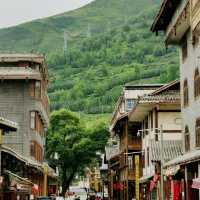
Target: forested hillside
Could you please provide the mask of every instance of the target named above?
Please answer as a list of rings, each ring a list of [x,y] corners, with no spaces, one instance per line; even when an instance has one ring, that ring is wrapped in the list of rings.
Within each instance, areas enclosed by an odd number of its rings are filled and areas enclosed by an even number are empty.
[[[141,83],[165,82],[177,78],[178,74],[178,58],[176,49],[172,48],[166,49],[164,45],[162,36],[157,37],[151,33],[149,29],[158,6],[159,2],[155,0],[96,0],[96,1],[78,10],[49,18],[36,21],[11,28],[0,30],[0,51],[8,50],[25,51],[36,51],[46,53],[49,66],[50,76],[50,84],[49,93],[52,109],[57,109],[64,106],[74,111],[78,111],[95,114],[112,112],[115,103],[120,93],[122,86],[126,83],[134,84]],[[65,39],[66,43],[64,43],[64,31],[66,32]],[[63,51],[64,44],[67,49]]]

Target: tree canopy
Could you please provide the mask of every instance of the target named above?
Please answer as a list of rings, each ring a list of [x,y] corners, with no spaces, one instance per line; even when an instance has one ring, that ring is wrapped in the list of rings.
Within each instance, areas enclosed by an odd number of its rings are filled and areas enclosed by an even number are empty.
[[[89,130],[86,130],[76,114],[68,110],[64,109],[60,109],[60,110],[52,112],[50,119],[50,126],[47,138],[47,157],[52,165],[58,166],[60,171],[61,177],[61,182],[64,193],[73,179],[78,170],[82,169],[90,163],[93,159],[97,157],[96,152],[103,150],[108,137],[108,131],[106,125],[102,123],[93,129]],[[55,153],[57,155],[55,158]]]

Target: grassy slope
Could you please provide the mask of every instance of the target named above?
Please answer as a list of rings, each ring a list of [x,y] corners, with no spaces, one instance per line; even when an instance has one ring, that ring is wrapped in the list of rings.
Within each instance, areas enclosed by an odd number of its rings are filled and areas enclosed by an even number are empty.
[[[70,48],[76,51],[86,44],[94,43],[99,39],[109,38],[109,46],[102,46],[98,49],[95,48],[93,57],[98,60],[97,64],[93,64],[76,68],[69,64],[57,64],[54,62],[49,66],[50,70],[51,86],[49,92],[51,101],[54,108],[58,108],[64,106],[77,111],[93,113],[111,112],[114,104],[120,92],[122,85],[128,82],[135,83],[159,82],[162,76],[166,76],[168,66],[177,66],[178,61],[175,57],[177,53],[173,50],[158,56],[153,55],[157,47],[164,49],[161,36],[157,38],[149,32],[149,27],[152,22],[158,0],[96,0],[96,1],[80,9],[45,19],[38,20],[15,27],[0,30],[0,51],[28,51],[37,50],[38,52],[47,53],[47,58],[51,61],[51,54],[63,52],[63,31],[67,30]],[[115,60],[121,59],[127,55],[131,56],[131,61],[123,62],[120,64],[110,64],[109,59],[112,55],[116,55]],[[102,114],[100,118],[95,115],[94,121],[107,121],[109,115]],[[88,127],[93,126],[90,123],[94,117],[82,115],[88,123]],[[102,52],[106,52],[106,56],[100,62],[97,58]],[[91,50],[80,50],[80,55],[91,54]],[[88,25],[91,31],[91,37],[87,39]],[[89,86],[91,91],[86,93],[81,91]],[[124,24],[128,25],[130,29],[128,32],[124,30]],[[137,68],[141,69],[139,78],[137,73]],[[164,77],[164,81],[171,79]],[[75,93],[81,96],[74,97]],[[132,42],[128,38],[134,38]]]
[[[56,49],[63,49],[63,30],[68,30],[71,42],[78,41],[86,36],[88,28],[88,24],[90,24],[92,35],[103,32],[108,29],[108,25],[117,27],[127,19],[137,14],[144,9],[156,4],[156,0],[100,0],[96,0],[96,1],[80,9],[59,15],[27,23],[14,27],[3,29],[0,30],[0,51],[31,51],[33,50],[41,52],[50,52]]]

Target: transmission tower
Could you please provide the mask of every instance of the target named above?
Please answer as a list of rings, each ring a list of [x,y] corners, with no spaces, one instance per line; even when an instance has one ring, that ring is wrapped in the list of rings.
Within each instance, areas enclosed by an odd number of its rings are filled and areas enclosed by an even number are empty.
[[[67,51],[68,45],[68,35],[66,31],[64,31],[64,48],[63,46],[64,50],[64,54],[65,56]]]
[[[91,28],[90,24],[88,24],[87,33],[87,37],[90,38],[91,36]]]

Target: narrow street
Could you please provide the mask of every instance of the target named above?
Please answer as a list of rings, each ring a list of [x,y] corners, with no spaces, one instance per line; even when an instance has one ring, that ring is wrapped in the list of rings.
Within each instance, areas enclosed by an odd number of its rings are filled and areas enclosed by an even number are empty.
[[[30,0],[1,0],[0,13],[0,200],[200,200],[200,0],[61,0],[57,1],[45,0],[40,1]]]

